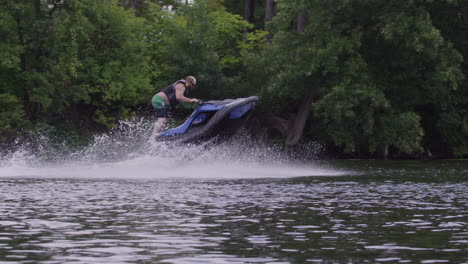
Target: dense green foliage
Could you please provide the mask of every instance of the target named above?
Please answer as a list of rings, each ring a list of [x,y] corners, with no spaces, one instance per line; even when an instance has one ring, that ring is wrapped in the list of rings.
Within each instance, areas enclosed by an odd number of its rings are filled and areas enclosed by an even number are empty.
[[[338,147],[342,152],[366,155],[391,150],[396,153],[416,153],[424,150],[464,155],[468,154],[467,141],[468,137],[466,112],[467,106],[467,82],[462,82],[466,68],[461,64],[466,53],[466,38],[468,31],[468,1],[339,1],[298,1],[293,5],[288,1],[277,0],[277,15],[268,26],[273,34],[273,42],[265,47],[262,61],[257,60],[249,65],[271,85],[263,88],[263,93],[268,94],[273,102],[297,102],[311,90],[316,94],[309,130],[312,137]],[[291,30],[291,23],[300,12],[305,10],[307,24],[302,32]],[[446,12],[452,13],[451,21],[433,21],[432,16],[442,18]],[[284,106],[279,112],[289,110]],[[460,30],[453,33],[454,26]],[[438,27],[436,23],[447,23]]]
[[[119,120],[134,116],[138,108],[148,108],[151,96],[164,86],[187,75],[195,75],[200,81],[194,96],[207,100],[257,94],[262,98],[257,118],[261,121],[266,112],[294,125],[278,133],[288,145],[295,141],[286,139],[292,132],[304,139],[317,141],[337,153],[356,156],[390,155],[394,157],[434,153],[449,156],[468,156],[468,82],[465,78],[468,70],[468,0],[439,0],[383,1],[361,0],[332,1],[276,0],[274,18],[265,23],[266,1],[255,0],[252,24],[243,19],[244,1],[224,0],[198,0],[191,4],[186,1],[76,0],[64,1],[0,0],[0,143],[14,138],[20,130],[44,123],[57,127],[66,123],[68,128],[83,126],[90,131],[112,127]],[[303,14],[303,21],[298,20],[298,14]]]

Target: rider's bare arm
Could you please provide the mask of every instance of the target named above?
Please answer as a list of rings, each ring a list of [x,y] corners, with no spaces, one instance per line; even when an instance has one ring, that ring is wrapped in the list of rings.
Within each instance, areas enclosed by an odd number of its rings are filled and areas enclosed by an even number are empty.
[[[180,102],[186,102],[193,103],[198,101],[198,99],[185,97],[184,94],[186,88],[184,84],[180,83],[178,83],[175,87],[176,91],[175,92],[176,96],[176,100]]]

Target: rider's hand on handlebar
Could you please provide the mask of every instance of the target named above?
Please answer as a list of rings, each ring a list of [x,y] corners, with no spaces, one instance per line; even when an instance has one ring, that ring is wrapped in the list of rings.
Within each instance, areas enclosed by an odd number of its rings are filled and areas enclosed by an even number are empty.
[[[194,99],[193,103],[195,103],[199,105],[205,104],[204,103],[202,100],[198,99]]]

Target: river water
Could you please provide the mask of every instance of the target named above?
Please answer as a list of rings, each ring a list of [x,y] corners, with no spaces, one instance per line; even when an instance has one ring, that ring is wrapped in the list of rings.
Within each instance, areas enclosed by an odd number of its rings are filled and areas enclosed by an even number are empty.
[[[90,154],[81,153],[85,158],[78,159],[76,155],[67,160],[58,161],[30,159],[31,153],[20,152],[3,158],[0,169],[0,263],[468,263],[468,195],[468,161],[316,161],[304,163],[275,156],[274,150],[245,148],[226,154],[226,149],[165,150],[165,156],[157,153],[136,155],[115,161],[101,160]]]

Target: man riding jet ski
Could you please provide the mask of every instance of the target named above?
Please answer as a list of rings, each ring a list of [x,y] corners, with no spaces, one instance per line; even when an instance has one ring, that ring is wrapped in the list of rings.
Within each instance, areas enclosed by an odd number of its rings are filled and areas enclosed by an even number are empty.
[[[167,120],[169,116],[169,110],[174,108],[181,102],[201,103],[201,100],[194,98],[190,98],[186,97],[186,93],[195,88],[197,81],[194,76],[188,76],[184,79],[182,79],[175,82],[162,89],[161,91],[153,96],[151,101],[154,111],[156,118],[157,118],[152,132],[148,143],[153,143],[155,138],[163,129],[166,125],[168,121]]]

